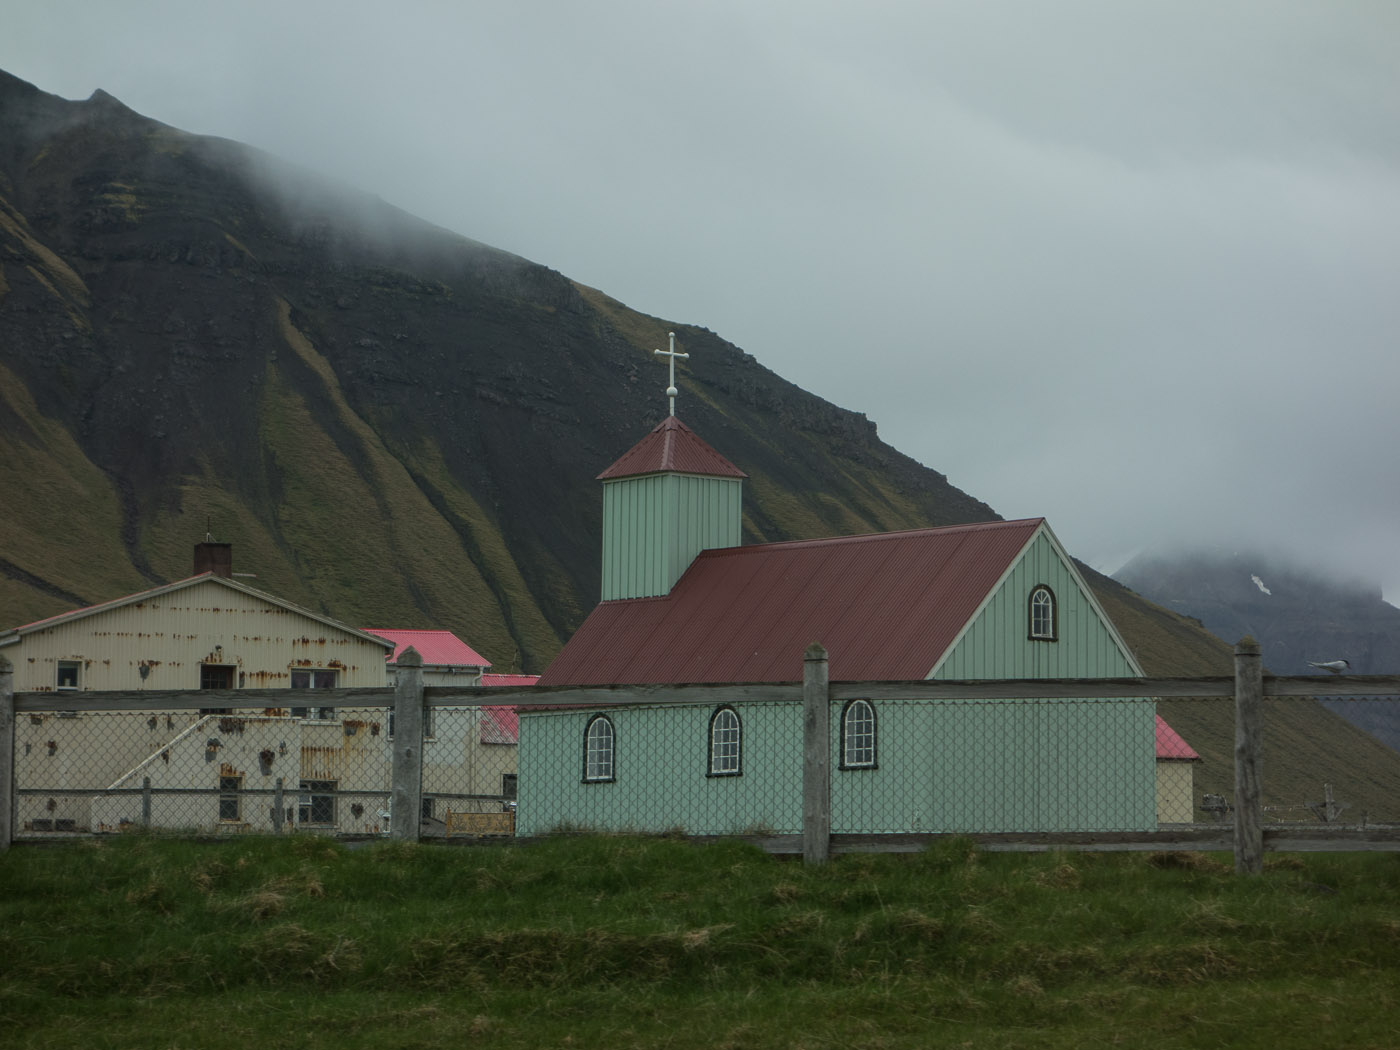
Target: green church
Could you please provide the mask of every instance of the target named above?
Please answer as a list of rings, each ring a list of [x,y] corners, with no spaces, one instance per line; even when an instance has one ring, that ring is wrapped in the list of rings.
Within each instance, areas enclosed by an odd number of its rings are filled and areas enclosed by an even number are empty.
[[[740,545],[743,473],[672,414],[603,473],[602,600],[542,676],[540,686],[801,682],[804,649],[815,640],[828,649],[830,680],[846,682],[1142,676],[1142,670],[1046,522],[1032,519],[746,546]],[[830,706],[832,833],[1133,831],[1157,828],[1157,720],[1151,699],[888,702],[856,699]],[[520,711],[518,834],[573,828],[724,834],[758,830],[793,835],[802,827],[802,712],[800,703],[724,702]]]

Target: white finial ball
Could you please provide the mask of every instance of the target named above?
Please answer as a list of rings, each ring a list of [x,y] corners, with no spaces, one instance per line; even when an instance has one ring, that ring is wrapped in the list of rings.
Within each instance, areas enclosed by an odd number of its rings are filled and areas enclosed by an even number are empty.
[[[666,395],[671,398],[677,397],[678,393],[678,389],[673,386],[669,386],[666,391]]]

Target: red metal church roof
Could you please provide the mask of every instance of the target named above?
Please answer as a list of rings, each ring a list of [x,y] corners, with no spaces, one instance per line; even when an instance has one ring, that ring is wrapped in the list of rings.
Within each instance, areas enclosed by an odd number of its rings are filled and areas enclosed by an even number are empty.
[[[747,476],[675,417],[668,416],[630,450],[598,476],[597,481],[656,473],[671,472],[711,476],[743,478]]]
[[[800,681],[803,649],[814,640],[829,649],[832,680],[911,680],[926,677],[1044,521],[1033,519],[708,550],[699,555],[668,595],[600,603],[540,679],[540,685]]]

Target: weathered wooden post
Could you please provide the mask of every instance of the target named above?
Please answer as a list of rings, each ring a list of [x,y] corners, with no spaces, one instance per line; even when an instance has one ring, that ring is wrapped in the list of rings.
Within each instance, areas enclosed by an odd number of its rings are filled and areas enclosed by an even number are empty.
[[[275,781],[272,812],[272,825],[274,833],[279,835],[283,833],[284,827],[285,787],[283,777],[278,777]]]
[[[0,654],[0,852],[10,848],[13,833],[15,790],[15,716],[12,666],[4,656]]]
[[[828,653],[819,643],[813,642],[804,652],[803,711],[803,854],[805,863],[825,863],[830,857],[830,730]]]
[[[398,656],[395,687],[394,736],[392,748],[390,837],[395,840],[417,842],[420,834],[421,810],[423,698],[422,656],[410,646]]]
[[[1260,721],[1263,690],[1261,648],[1252,637],[1246,636],[1235,647],[1235,690],[1236,712],[1234,814],[1235,871],[1241,874],[1260,874],[1263,866],[1263,847],[1260,766],[1261,734]]]

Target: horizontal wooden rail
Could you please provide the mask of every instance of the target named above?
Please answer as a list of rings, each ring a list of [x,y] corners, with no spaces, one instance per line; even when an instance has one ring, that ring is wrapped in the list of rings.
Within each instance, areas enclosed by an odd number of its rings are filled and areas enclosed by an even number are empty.
[[[1233,676],[1204,677],[978,680],[921,680],[898,682],[830,682],[831,700],[865,699],[894,701],[1036,699],[1226,698],[1234,695]],[[802,682],[783,683],[691,684],[655,684],[579,687],[425,687],[424,703],[430,707],[491,706],[538,708],[735,703],[798,702],[802,697]],[[16,713],[51,713],[69,711],[204,709],[286,709],[290,707],[393,707],[394,689],[378,687],[295,691],[289,689],[20,692],[13,694]],[[1263,676],[1265,698],[1355,697],[1360,698],[1400,696],[1400,675]]]

